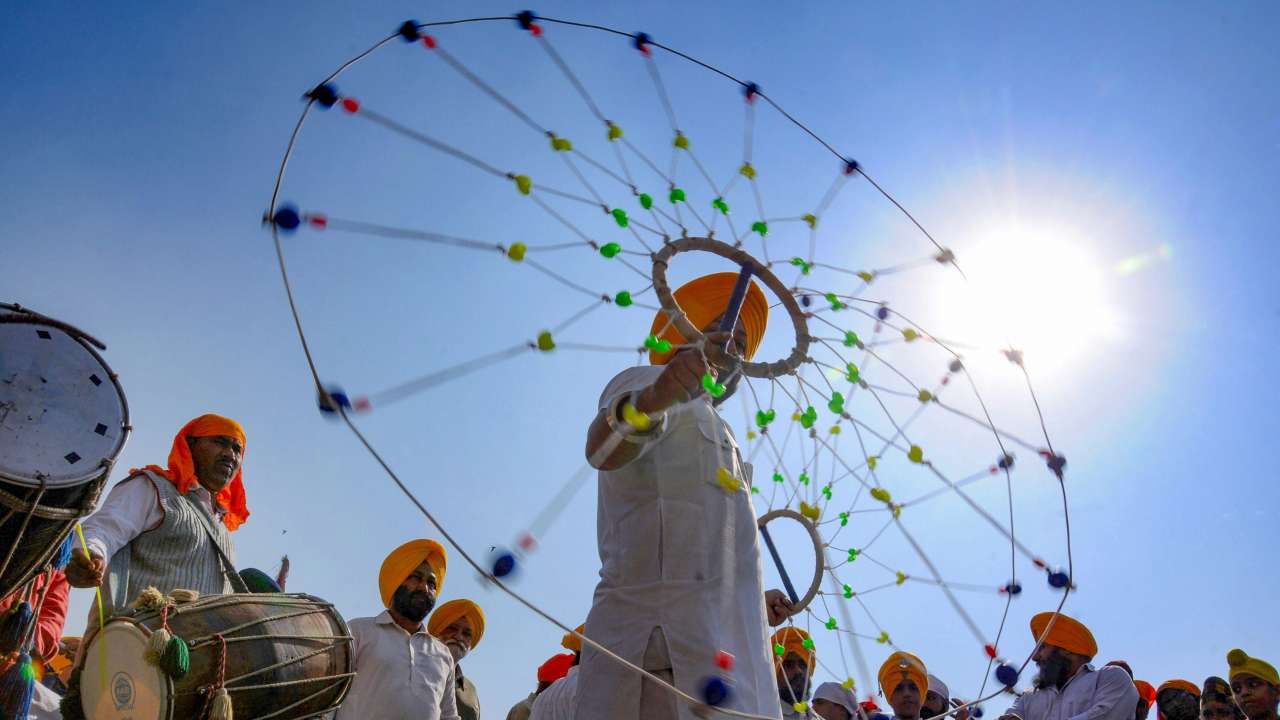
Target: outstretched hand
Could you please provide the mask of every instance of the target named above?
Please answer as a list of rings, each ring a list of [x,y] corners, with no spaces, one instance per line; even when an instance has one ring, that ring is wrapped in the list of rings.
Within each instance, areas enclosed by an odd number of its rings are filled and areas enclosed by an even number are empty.
[[[794,614],[794,605],[784,592],[776,589],[766,590],[764,597],[769,625],[776,627]]]

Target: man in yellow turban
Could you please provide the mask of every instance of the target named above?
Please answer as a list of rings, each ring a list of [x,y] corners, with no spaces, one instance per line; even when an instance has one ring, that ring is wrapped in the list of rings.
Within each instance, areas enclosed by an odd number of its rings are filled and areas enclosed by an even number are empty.
[[[878,677],[881,693],[887,700],[894,712],[894,717],[898,720],[919,720],[924,698],[930,687],[927,668],[918,656],[904,651],[896,651],[887,658],[879,670]]]
[[[760,288],[750,285],[733,331],[717,332],[739,274],[723,273],[698,278],[676,290],[673,297],[693,325],[708,333],[704,344],[687,344],[661,311],[653,323],[650,366],[628,368],[612,379],[603,391],[587,435],[586,456],[599,473],[597,528],[602,569],[584,635],[694,697],[701,697],[701,681],[714,671],[718,650],[735,656],[734,693],[725,707],[756,714],[776,713],[776,686],[769,657],[766,622],[775,626],[790,615],[790,604],[779,591],[764,592],[755,515],[750,496],[751,467],[743,462],[734,436],[715,408],[732,394],[739,375],[722,375],[735,364],[729,354],[750,360],[764,335],[769,307]],[[654,682],[646,681],[587,645],[583,649],[578,685],[577,720],[661,720],[690,717],[692,710]]]
[[[81,524],[89,552],[76,547],[65,573],[72,587],[91,587],[106,584],[103,597],[117,613],[129,607],[146,587],[155,587],[166,594],[177,588],[193,589],[203,594],[224,594],[244,587],[234,568],[235,550],[231,535],[249,516],[241,468],[247,447],[245,430],[233,419],[208,413],[187,422],[174,437],[166,466],[154,465],[134,469],[113,488],[98,510]],[[91,615],[91,628],[97,626],[96,609]]]
[[[1087,714],[1088,720],[1133,720],[1138,702],[1138,691],[1126,670],[1118,666],[1104,666],[1096,670],[1089,662],[1097,653],[1098,647],[1092,634],[1084,624],[1064,614],[1043,611],[1032,618],[1030,625],[1033,642],[1041,643],[1032,657],[1040,672],[1033,682],[1034,690],[1022,694],[999,720],[1066,720]]]
[[[442,604],[433,612],[427,624],[428,632],[443,642],[449,650],[455,662],[455,696],[459,714],[463,720],[478,720],[480,713],[480,704],[474,683],[464,675],[460,663],[461,659],[477,646],[484,633],[485,621],[483,612],[479,605],[468,599],[457,599]]]
[[[806,630],[793,626],[786,626],[775,632],[771,639],[775,671],[775,680],[783,718],[787,720],[810,717],[808,713],[808,703],[811,679],[817,664],[816,647]]]
[[[455,661],[448,647],[428,631],[423,622],[434,605],[445,576],[447,555],[443,547],[433,539],[420,539],[406,542],[391,552],[382,563],[378,578],[379,593],[386,610],[375,617],[356,618],[348,622],[356,674],[345,700],[337,711],[334,720],[399,720],[406,718],[425,720],[459,720],[455,697],[456,687]],[[472,641],[478,640],[473,630]]]
[[[1229,682],[1236,703],[1250,720],[1277,720],[1277,705],[1280,701],[1280,679],[1274,666],[1256,657],[1251,657],[1239,648],[1230,651],[1227,656],[1229,667]]]
[[[1173,679],[1162,683],[1156,691],[1157,703],[1157,716],[1159,720],[1198,720],[1199,713],[1200,688],[1192,682],[1181,679]]]

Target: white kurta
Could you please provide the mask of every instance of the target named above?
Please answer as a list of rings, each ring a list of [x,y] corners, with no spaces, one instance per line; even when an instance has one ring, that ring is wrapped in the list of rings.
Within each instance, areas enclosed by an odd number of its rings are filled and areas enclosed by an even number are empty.
[[[1105,666],[1096,670],[1086,663],[1066,684],[1061,691],[1053,687],[1028,692],[1019,697],[1005,713],[1026,720],[1129,720],[1133,718],[1138,699],[1137,690],[1126,672],[1119,667]]]
[[[336,712],[336,720],[460,720],[456,709],[454,662],[446,646],[421,627],[412,635],[400,627],[385,610],[376,617],[353,619],[347,623],[352,636],[356,676],[344,701]]]
[[[597,526],[601,573],[584,634],[629,661],[640,666],[653,628],[660,628],[666,640],[676,687],[699,699],[702,680],[717,673],[715,654],[722,649],[737,658],[732,677],[734,693],[727,707],[769,717],[781,717],[769,647],[756,519],[749,491],[727,492],[717,480],[717,470],[722,464],[747,484],[751,479],[751,467],[743,463],[731,430],[703,397],[668,410],[662,435],[648,443],[639,457],[618,470],[600,472]],[[641,677],[583,644],[576,720],[626,720],[640,718]],[[615,397],[652,384],[662,367],[632,367],[615,376],[601,396],[599,408],[606,408]],[[690,704],[679,702],[679,718],[695,718]]]
[[[565,677],[554,682],[540,693],[533,702],[529,720],[573,720],[577,698],[578,674],[578,665],[570,668]]]

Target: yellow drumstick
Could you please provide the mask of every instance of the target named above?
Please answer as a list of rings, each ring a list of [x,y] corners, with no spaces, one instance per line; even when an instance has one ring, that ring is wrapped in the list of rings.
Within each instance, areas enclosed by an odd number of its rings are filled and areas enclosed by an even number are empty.
[[[105,642],[99,642],[100,651],[99,663],[100,687],[104,692],[107,685],[105,647]],[[95,587],[100,632],[104,629],[105,621],[101,585]],[[74,527],[82,549],[87,557],[91,557],[81,525],[78,521]]]

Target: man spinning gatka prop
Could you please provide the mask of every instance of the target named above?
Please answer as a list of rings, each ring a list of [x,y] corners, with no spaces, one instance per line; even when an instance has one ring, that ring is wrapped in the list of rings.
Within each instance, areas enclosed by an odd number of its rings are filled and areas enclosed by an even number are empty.
[[[904,651],[898,651],[891,654],[882,665],[877,674],[881,692],[894,711],[893,717],[899,720],[919,720],[924,699],[930,687],[927,669],[919,657]]]
[[[426,720],[459,720],[455,699],[455,661],[447,646],[428,632],[422,623],[434,605],[445,575],[447,558],[444,548],[435,540],[419,539],[405,543],[391,552],[383,562],[379,573],[378,584],[385,611],[374,617],[353,619],[347,623],[351,634],[356,676],[344,701],[335,714],[335,720],[400,720],[407,718]]]
[[[1032,658],[1041,671],[1035,681],[1035,689],[1020,696],[999,720],[1065,720],[1087,713],[1090,720],[1132,720],[1138,700],[1138,691],[1127,673],[1121,667],[1105,666],[1096,670],[1088,663],[1098,652],[1096,640],[1085,625],[1067,615],[1044,612],[1033,617],[1030,624],[1033,639],[1042,642]]]
[[[117,613],[128,607],[146,587],[154,587],[166,594],[179,587],[205,594],[231,593],[239,579],[234,570],[234,545],[230,534],[249,518],[241,469],[246,449],[246,435],[239,422],[219,415],[205,414],[188,422],[175,436],[166,467],[155,465],[131,470],[129,476],[114,487],[98,511],[85,520],[82,526],[89,554],[77,547],[65,572],[72,587],[98,587],[107,576],[111,609]],[[89,621],[96,627],[96,611]]]
[[[484,614],[479,605],[469,599],[455,599],[440,605],[431,615],[427,625],[428,632],[446,645],[455,662],[455,697],[459,714],[463,720],[477,720],[480,716],[480,705],[476,688],[473,682],[463,674],[460,663],[479,643],[484,634],[485,622]]]
[[[1277,706],[1280,701],[1280,678],[1274,666],[1256,657],[1251,657],[1239,648],[1230,651],[1227,655],[1230,687],[1236,703],[1250,720],[1277,720]]]
[[[740,315],[729,308],[739,274],[725,273],[703,276],[676,290],[673,296],[692,324],[708,333],[702,346],[678,347],[684,340],[660,311],[651,332],[662,339],[650,354],[651,367],[632,367],[614,377],[600,396],[599,411],[588,432],[585,454],[600,472],[597,523],[601,573],[584,635],[696,698],[702,696],[701,681],[715,674],[720,651],[733,655],[732,694],[724,706],[770,716],[778,712],[768,650],[765,616],[775,626],[788,616],[790,605],[777,590],[764,594],[755,516],[749,493],[751,467],[742,462],[732,433],[713,407],[733,394],[738,375],[715,384],[718,398],[704,396],[704,378],[715,378],[734,361],[720,349],[732,338],[735,354],[749,360],[760,345],[767,323],[768,303],[755,283],[746,289]],[[608,658],[588,644],[583,648],[576,715],[577,720],[692,718],[694,710],[665,689]],[[727,313],[733,331],[716,332]]]

